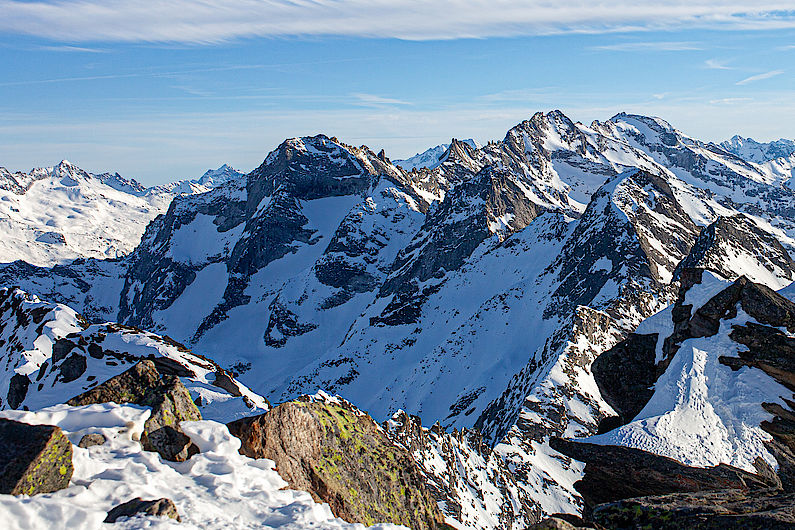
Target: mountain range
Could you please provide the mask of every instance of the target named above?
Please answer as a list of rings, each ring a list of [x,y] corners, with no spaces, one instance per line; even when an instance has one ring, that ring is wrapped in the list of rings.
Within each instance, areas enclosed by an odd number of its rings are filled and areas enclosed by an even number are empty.
[[[770,322],[745,306],[710,335],[679,335],[684,308],[695,311],[739,280],[766,290],[766,304],[783,304],[795,275],[795,144],[784,140],[764,145],[738,136],[719,145],[690,138],[660,118],[623,114],[585,125],[556,111],[535,114],[485,146],[458,139],[401,162],[325,135],[287,139],[245,176],[225,166],[198,179],[150,189],[116,175],[88,173],[67,163],[25,174],[0,170],[4,229],[0,284],[21,288],[4,295],[55,309],[72,320],[59,335],[37,326],[14,332],[28,341],[3,341],[2,408],[56,404],[66,380],[54,373],[54,345],[41,354],[38,336],[50,336],[49,343],[84,336],[85,359],[94,362],[88,344],[103,346],[117,334],[145,334],[159,352],[172,340],[212,363],[186,384],[196,396],[213,386],[205,371],[226,374],[246,403],[219,398],[217,418],[228,421],[266,407],[321,390],[338,394],[383,423],[398,443],[410,450],[430,482],[449,523],[468,528],[524,528],[550,513],[580,513],[593,509],[579,484],[588,474],[582,460],[562,454],[557,439],[589,438],[590,443],[638,448],[697,467],[726,463],[753,474],[757,456],[775,468],[779,461],[762,424],[774,417],[761,403],[772,403],[791,389],[763,370],[718,363],[718,353],[744,359],[736,345],[751,342],[728,338],[732,325],[788,327]],[[658,335],[630,349],[647,357],[621,361],[646,374],[634,392],[649,399],[627,407],[619,390],[599,371],[631,337]],[[707,271],[693,284],[692,271]],[[122,371],[118,364],[103,377]]]

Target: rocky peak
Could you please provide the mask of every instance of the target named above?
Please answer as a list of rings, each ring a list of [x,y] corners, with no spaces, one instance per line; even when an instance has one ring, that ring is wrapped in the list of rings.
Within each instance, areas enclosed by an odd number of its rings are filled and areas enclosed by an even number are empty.
[[[697,268],[709,270],[729,280],[733,280],[742,275],[753,281],[779,288],[783,287],[795,280],[795,264],[787,251],[775,237],[764,231],[746,215],[740,214],[731,216],[720,216],[713,222],[702,229],[689,254],[677,267],[675,275],[685,268]]]
[[[224,164],[217,169],[213,170],[208,170],[195,182],[198,184],[209,187],[215,187],[229,181],[230,180],[240,178],[244,174],[226,164]]]
[[[474,172],[478,171],[482,164],[479,161],[480,157],[477,152],[477,148],[468,141],[461,141],[453,138],[449,146],[443,155],[439,158],[439,163],[443,164],[446,163],[462,166]]]
[[[497,234],[503,237],[524,227],[545,209],[532,202],[525,190],[510,172],[489,165],[476,175],[451,189],[440,204],[429,213],[423,226],[409,246],[399,254],[392,268],[392,273],[381,290],[382,296],[409,289],[412,282],[424,282],[435,275],[458,269],[482,242],[490,236]],[[457,245],[450,245],[450,241],[456,241]]]
[[[661,118],[630,114],[622,112],[609,119],[608,123],[625,132],[638,141],[640,144],[648,146],[662,145],[669,146],[675,146],[681,141],[681,134],[670,124]]]
[[[258,202],[258,198],[273,195],[279,190],[285,191],[296,199],[307,200],[325,197],[360,193],[370,188],[379,174],[377,169],[386,164],[370,152],[356,153],[350,148],[324,135],[318,135],[313,137],[294,138],[286,140],[270,153],[262,164],[248,175],[248,187],[251,200]],[[361,158],[372,158],[365,163]]]

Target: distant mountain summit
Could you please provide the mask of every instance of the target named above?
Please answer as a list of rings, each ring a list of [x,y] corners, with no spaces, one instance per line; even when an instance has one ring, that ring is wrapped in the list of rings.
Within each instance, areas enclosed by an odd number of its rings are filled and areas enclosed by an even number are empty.
[[[92,174],[64,159],[54,167],[36,168],[27,173],[10,171],[0,166],[0,243],[0,261],[5,263],[22,260],[35,265],[47,266],[64,263],[77,258],[117,258],[128,254],[137,246],[147,224],[159,214],[164,213],[175,196],[203,193],[216,186],[244,176],[227,165],[206,172],[200,179],[182,181],[147,188],[135,180],[122,177],[119,173]]]
[[[441,144],[408,158],[394,161],[395,164],[405,170],[409,171],[413,169],[419,169],[423,168],[432,169],[438,166],[451,144]],[[474,149],[479,149],[481,146],[473,139],[461,140]]]
[[[775,141],[762,143],[756,141],[751,138],[744,138],[736,134],[729,140],[720,143],[719,146],[728,151],[749,162],[762,163],[771,161],[778,158],[784,158],[795,154],[795,141],[786,139],[780,139]]]

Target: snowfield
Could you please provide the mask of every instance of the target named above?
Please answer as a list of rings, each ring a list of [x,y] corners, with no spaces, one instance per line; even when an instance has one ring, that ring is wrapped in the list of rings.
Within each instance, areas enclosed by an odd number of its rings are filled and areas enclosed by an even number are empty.
[[[35,412],[0,411],[0,417],[32,424],[59,425],[75,445],[87,433],[101,433],[107,438],[107,443],[85,449],[73,446],[74,474],[69,487],[56,493],[22,496],[0,495],[0,518],[5,528],[48,528],[95,529],[103,526],[103,521],[110,509],[135,497],[147,499],[170,498],[176,504],[182,523],[166,518],[144,517],[127,518],[116,523],[115,528],[171,528],[204,530],[221,529],[365,529],[362,524],[351,524],[334,517],[328,505],[315,503],[309,493],[283,489],[287,484],[274,469],[274,463],[266,459],[251,459],[239,454],[240,441],[231,435],[223,424],[211,421],[183,422],[181,427],[201,449],[201,453],[182,463],[166,462],[156,453],[144,451],[134,438],[141,433],[150,412],[147,408],[109,403],[79,407],[58,405]],[[381,530],[405,528],[389,524],[379,524],[369,528]]]

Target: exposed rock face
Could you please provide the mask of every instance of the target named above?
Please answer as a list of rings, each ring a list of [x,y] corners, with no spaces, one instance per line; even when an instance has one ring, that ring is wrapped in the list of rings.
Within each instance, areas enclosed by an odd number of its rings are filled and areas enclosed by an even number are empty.
[[[114,523],[119,519],[123,517],[149,516],[162,517],[167,517],[180,522],[181,520],[176,507],[173,501],[167,498],[163,498],[154,500],[147,500],[137,497],[118,506],[109,511],[104,523]]]
[[[383,425],[387,434],[392,441],[408,450],[427,479],[426,484],[434,497],[438,500],[445,515],[460,522],[469,528],[509,530],[524,527],[536,521],[541,515],[540,506],[517,483],[516,477],[499,454],[494,451],[476,430],[466,430],[447,432],[438,425],[428,429],[422,427],[420,418],[401,411]]]
[[[176,376],[161,376],[152,361],[141,361],[127,371],[68,401],[69,405],[76,406],[110,402],[120,403],[129,403],[151,407],[152,413],[145,426],[141,441],[145,449],[158,452],[164,459],[174,461],[185,461],[200,450],[180,428],[178,422],[201,420],[201,414],[192,400],[188,391]]]
[[[592,364],[592,370],[603,397],[619,415],[618,421],[622,424],[627,423],[639,413],[653,394],[653,385],[658,376],[656,369],[655,350],[658,334],[643,335],[631,333],[626,339],[598,357]]]
[[[73,472],[72,455],[72,445],[59,427],[46,425],[32,425],[6,419],[0,419],[0,494],[30,495],[53,492],[68,487]]]
[[[553,514],[553,516],[547,518],[531,526],[529,530],[573,530],[579,528],[594,528],[593,524],[587,522],[576,516],[568,514]]]
[[[268,458],[274,460],[280,475],[294,489],[309,491],[316,500],[329,503],[335,515],[350,522],[359,522],[370,525],[376,522],[390,522],[406,525],[414,529],[446,528],[443,517],[426,487],[424,477],[407,451],[394,445],[371,418],[345,402],[332,400],[316,401],[305,400],[285,403],[260,416],[238,420],[228,425],[230,432],[242,440],[241,453],[252,458]]]
[[[700,268],[710,270],[729,280],[733,280],[743,274],[752,281],[770,283],[771,274],[779,278],[783,285],[795,279],[795,264],[787,251],[776,238],[761,229],[747,215],[740,214],[727,217],[721,216],[702,230],[688,256],[679,265],[676,269],[691,268]]]
[[[773,489],[760,491],[750,496],[739,489],[635,498],[597,506],[592,515],[594,522],[607,528],[619,530],[642,528],[652,528],[662,530],[676,530],[684,528],[703,530],[744,530],[748,529],[769,530],[785,530],[795,527],[795,494]]]
[[[586,464],[584,477],[574,485],[582,496],[588,511],[597,505],[624,499],[673,493],[736,489],[744,491],[761,490],[775,486],[769,479],[723,464],[709,468],[701,468],[686,466],[672,459],[628,447],[599,445],[582,442],[575,442],[553,437],[549,444],[556,450]]]

